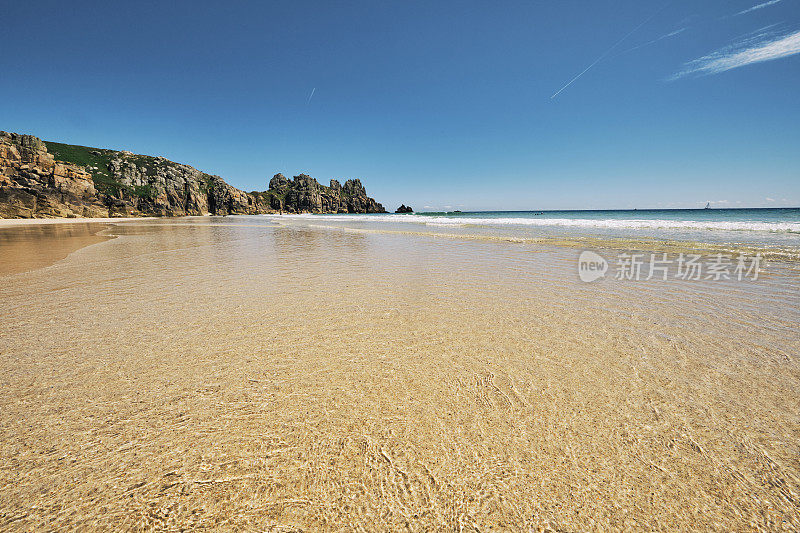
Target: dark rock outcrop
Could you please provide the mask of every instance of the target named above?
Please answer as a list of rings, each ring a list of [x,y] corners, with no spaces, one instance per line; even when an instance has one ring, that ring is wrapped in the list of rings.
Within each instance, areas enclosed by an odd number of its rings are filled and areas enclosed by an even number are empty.
[[[400,204],[402,205],[396,209],[395,213],[413,213],[413,210],[411,206],[407,206],[403,204]]]
[[[322,185],[315,179],[305,174],[296,175],[291,182],[281,174],[276,174],[270,181],[270,189],[264,193],[259,193],[269,198],[269,206],[282,212],[295,213],[307,212],[312,213],[382,213],[386,212],[383,206],[372,198],[368,197],[359,179],[347,180],[343,186],[335,179],[330,180],[330,186]]]
[[[383,206],[368,196],[360,180],[348,180],[343,187],[335,180],[331,180],[329,188],[321,185],[314,179],[304,173],[290,180],[278,173],[269,181],[269,191],[247,193],[228,184],[221,178],[163,158],[137,155],[130,152],[100,149],[42,141],[34,136],[0,132],[0,218],[154,216],[253,214],[282,212],[341,213],[385,212]]]

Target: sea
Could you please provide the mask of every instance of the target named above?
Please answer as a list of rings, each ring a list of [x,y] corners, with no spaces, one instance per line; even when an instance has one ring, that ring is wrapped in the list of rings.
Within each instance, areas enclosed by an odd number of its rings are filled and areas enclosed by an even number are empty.
[[[670,249],[686,248],[712,252],[723,251],[734,253],[738,251],[761,252],[775,259],[800,260],[800,208],[756,208],[752,209],[681,209],[581,210],[439,212],[424,212],[408,214],[265,215],[285,223],[292,221],[320,226],[333,226],[370,231],[381,231],[544,242],[556,244],[597,244],[650,249],[668,244]]]
[[[800,531],[800,358],[800,263],[786,255],[763,263],[714,260],[713,254],[682,262],[686,250],[736,250],[791,254],[800,249],[800,210],[490,212],[360,215],[210,216],[117,220],[0,221],[0,530],[234,529],[247,531],[348,530],[531,530],[545,523],[553,530]],[[634,262],[629,250],[648,250]]]

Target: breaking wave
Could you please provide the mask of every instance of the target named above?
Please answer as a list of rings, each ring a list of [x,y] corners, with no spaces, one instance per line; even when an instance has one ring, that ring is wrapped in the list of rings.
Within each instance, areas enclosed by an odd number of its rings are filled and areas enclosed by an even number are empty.
[[[295,219],[312,219],[318,222],[322,220],[348,222],[384,222],[453,227],[460,226],[517,226],[627,229],[657,229],[764,232],[796,233],[800,234],[800,222],[735,221],[707,220],[632,219],[551,218],[543,216],[527,217],[434,216],[420,215],[324,215],[300,214],[298,215],[263,215],[269,217]]]

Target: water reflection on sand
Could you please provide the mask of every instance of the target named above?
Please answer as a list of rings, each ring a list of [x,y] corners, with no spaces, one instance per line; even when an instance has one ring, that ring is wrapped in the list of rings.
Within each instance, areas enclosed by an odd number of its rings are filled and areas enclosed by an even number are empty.
[[[216,527],[247,530],[530,530],[543,525],[554,530],[687,530],[798,529],[800,402],[798,277],[777,264],[757,283],[605,280],[589,284],[578,281],[575,249],[524,243],[344,231],[237,216],[122,223],[103,232],[117,238],[79,250],[47,267],[3,277],[0,290],[0,530]],[[17,260],[39,252],[29,246],[15,249]]]
[[[106,224],[87,222],[85,223],[22,225],[16,226],[0,226],[0,275],[23,272],[49,265],[64,258],[72,252],[89,245],[104,241],[111,238],[97,234],[110,226]]]

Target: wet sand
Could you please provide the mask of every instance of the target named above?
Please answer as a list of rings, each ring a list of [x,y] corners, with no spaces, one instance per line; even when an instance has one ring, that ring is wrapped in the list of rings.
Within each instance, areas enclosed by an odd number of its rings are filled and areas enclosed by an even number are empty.
[[[49,266],[0,278],[0,530],[218,528],[261,531],[530,530],[797,530],[800,526],[800,372],[798,368],[800,283],[795,266],[775,264],[758,282],[612,281],[584,284],[576,278],[576,249],[524,243],[341,231],[232,217],[125,223],[103,232],[117,238],[78,250]]]
[[[10,274],[24,272],[47,266],[65,258],[71,253],[84,247],[107,240],[114,237],[99,234],[113,225],[128,222],[147,222],[154,218],[63,218],[41,219],[0,219],[0,276]]]
[[[44,224],[0,225],[0,275],[24,272],[48,266],[66,257],[71,253],[84,247],[107,240],[112,237],[97,235],[111,225],[92,222],[64,224]]]

